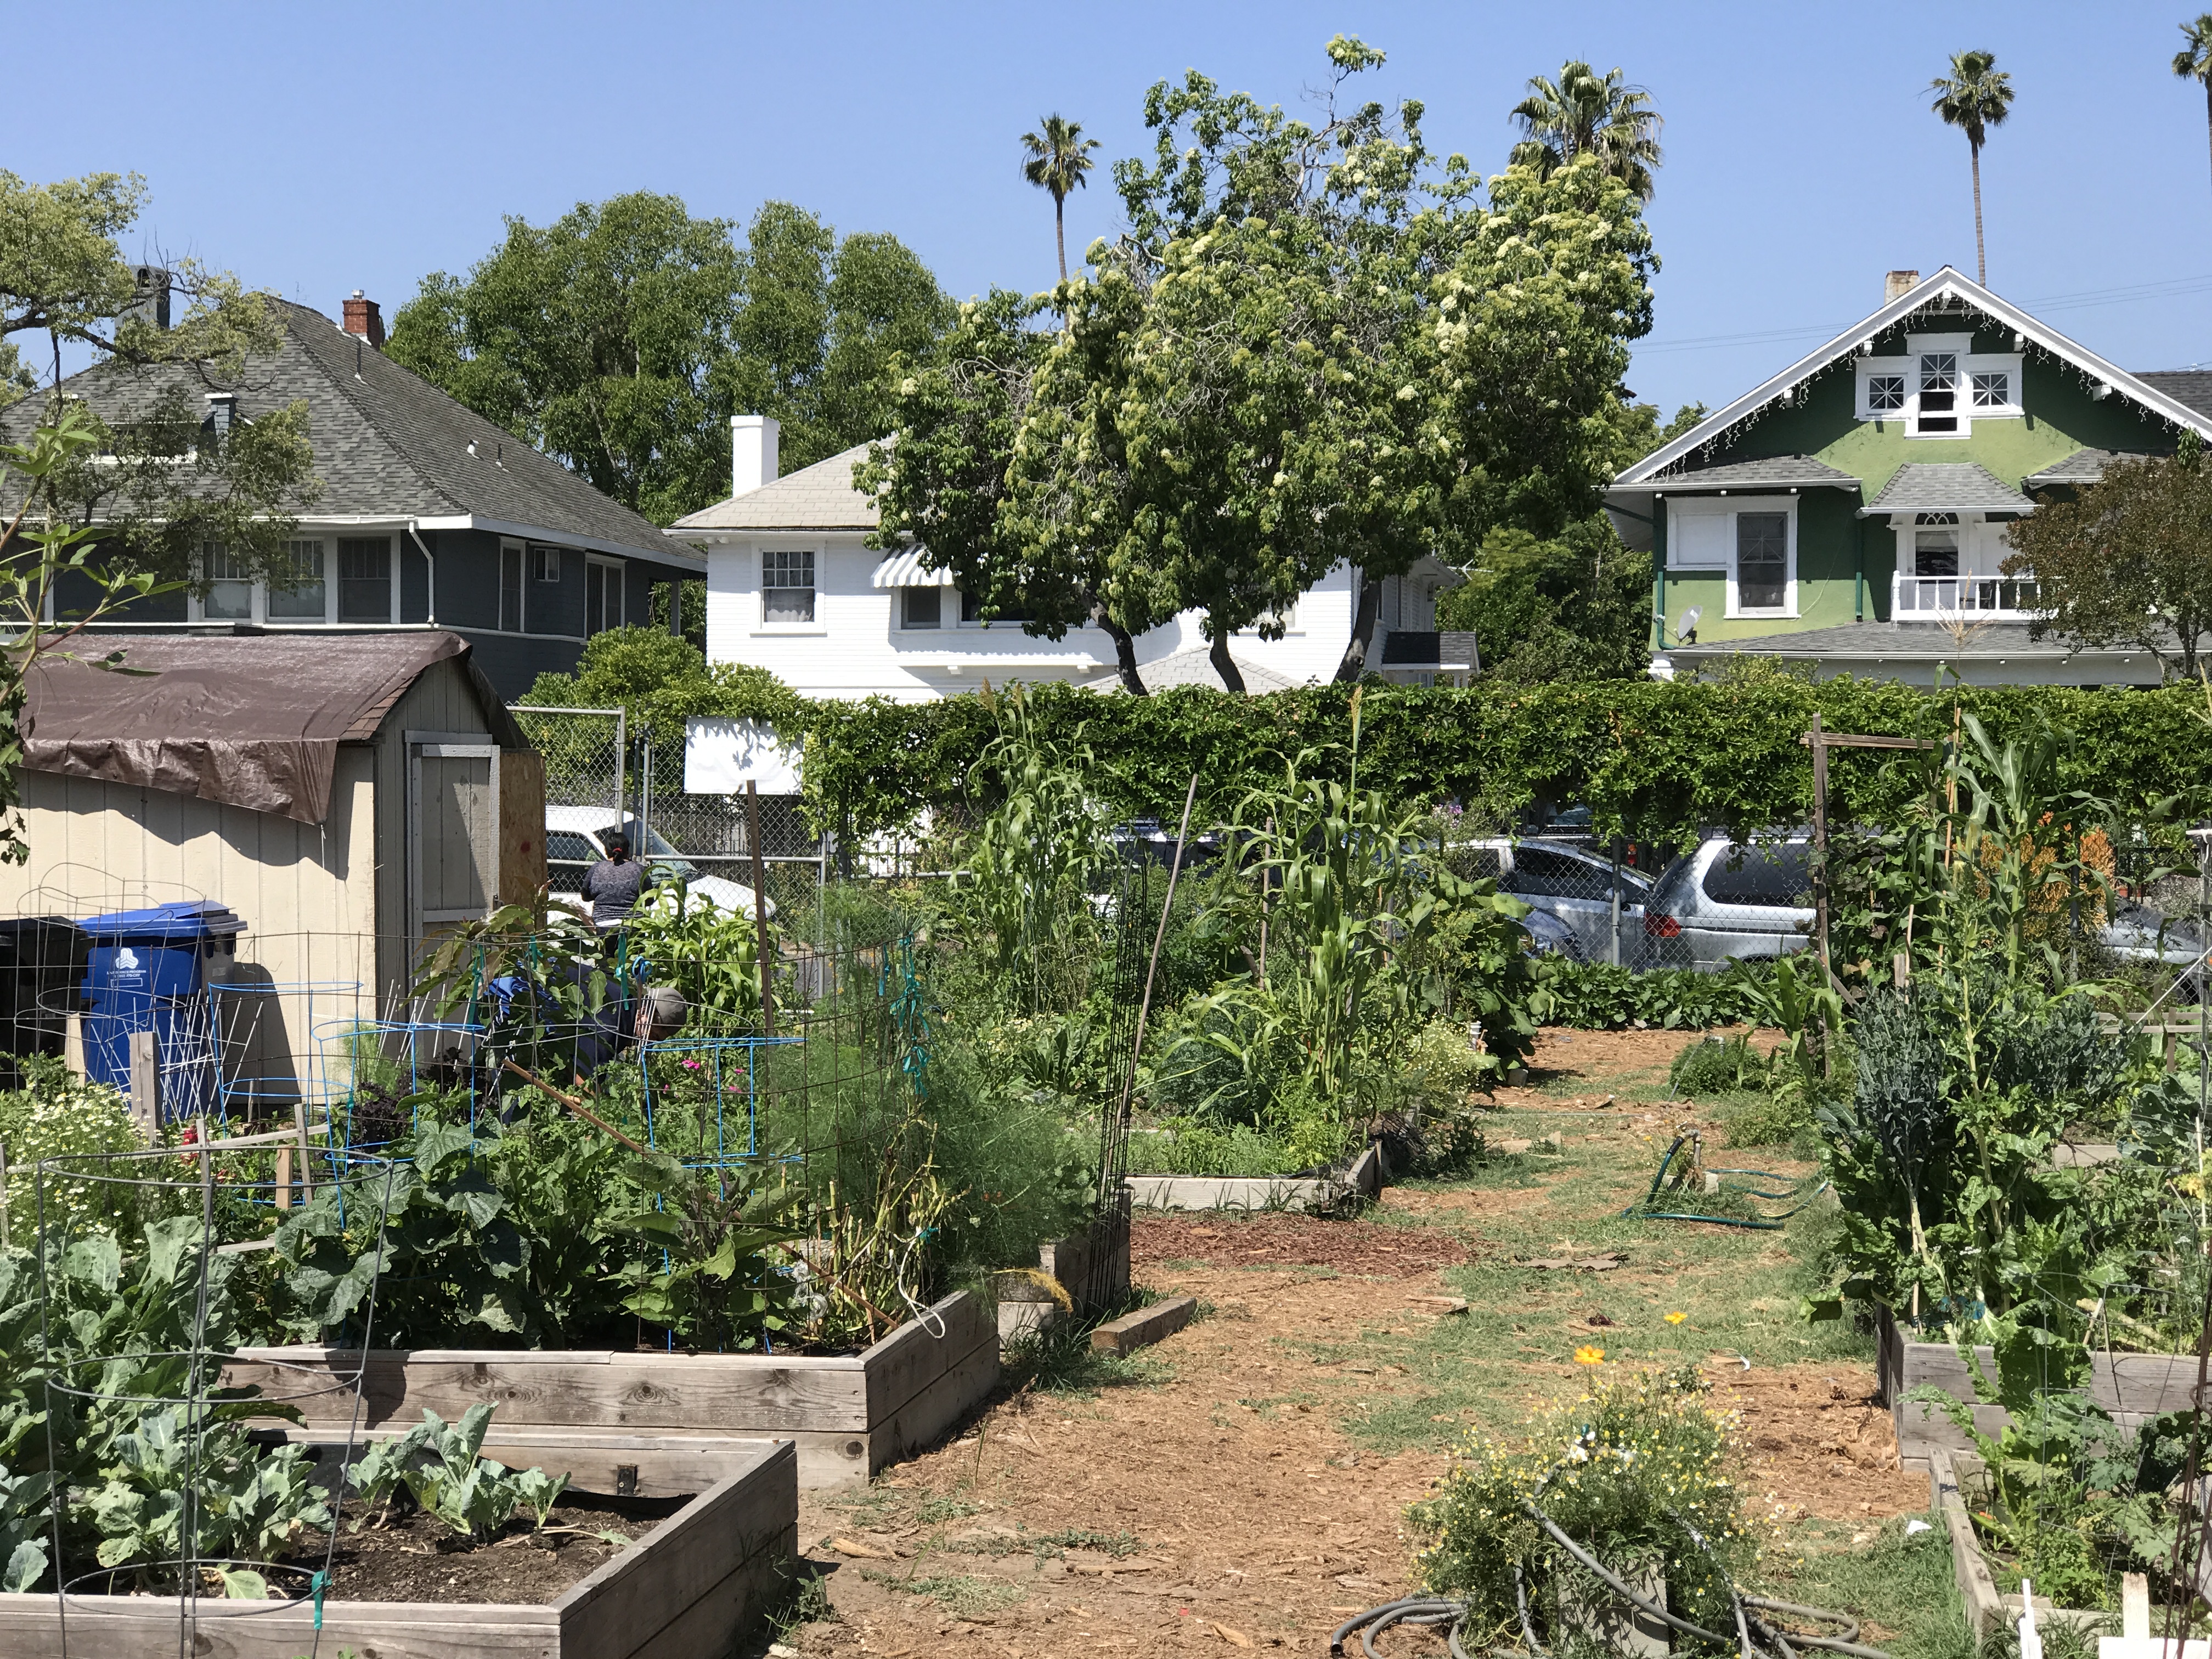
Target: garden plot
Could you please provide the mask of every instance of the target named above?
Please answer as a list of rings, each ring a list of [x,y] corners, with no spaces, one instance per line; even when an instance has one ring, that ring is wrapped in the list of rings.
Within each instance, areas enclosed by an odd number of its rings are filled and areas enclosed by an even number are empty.
[[[525,1534],[441,1562],[444,1571],[406,1571],[406,1547],[392,1538],[342,1537],[341,1588],[357,1572],[368,1595],[295,1601],[201,1600],[195,1607],[196,1651],[234,1659],[295,1659],[303,1652],[353,1650],[380,1659],[622,1659],[649,1653],[659,1659],[720,1655],[768,1611],[781,1590],[796,1545],[796,1453],[792,1446],[760,1444],[742,1455],[717,1460],[714,1484],[650,1529],[629,1516],[608,1528],[635,1539],[622,1547],[564,1545],[549,1571]],[[64,1626],[53,1595],[0,1595],[0,1649],[15,1659],[61,1659],[66,1650],[116,1659],[169,1659],[180,1642],[178,1602],[161,1596],[70,1595]],[[613,1518],[571,1510],[586,1522]],[[434,1542],[422,1552],[438,1561]]]
[[[811,1487],[864,1485],[870,1474],[923,1446],[964,1418],[997,1384],[999,1334],[980,1298],[961,1291],[854,1356],[487,1350],[372,1351],[368,1356],[364,1426],[371,1432],[412,1425],[427,1408],[451,1419],[483,1402],[500,1408],[486,1454],[512,1463],[536,1463],[549,1443],[588,1463],[596,1489],[651,1496],[696,1489],[698,1454],[713,1440],[762,1436],[795,1443],[800,1484]],[[293,1389],[302,1372],[351,1376],[359,1352],[320,1348],[248,1348],[225,1372],[226,1385]],[[337,1389],[305,1399],[309,1431],[327,1436],[351,1423],[350,1395]]]
[[[1575,1388],[1577,1346],[1606,1345],[1608,1364],[1698,1360],[1718,1404],[1743,1413],[1759,1512],[1832,1538],[1844,1563],[1886,1538],[1915,1563],[1915,1577],[1885,1571],[1842,1590],[1827,1556],[1787,1570],[1827,1595],[1905,1620],[1881,1595],[1897,1581],[1948,1595],[1948,1555],[1920,1574],[1927,1538],[1901,1539],[1902,1519],[1925,1509],[1926,1480],[1898,1468],[1887,1413],[1875,1402],[1871,1342],[1799,1322],[1797,1238],[1623,1220],[1618,1212],[1648,1182],[1652,1138],[1693,1109],[1662,1102],[1667,1064],[1686,1036],[1655,1031],[1540,1049],[1584,1067],[1553,1066],[1488,1123],[1495,1139],[1563,1136],[1562,1155],[1524,1154],[1458,1179],[1395,1188],[1356,1221],[1279,1214],[1139,1217],[1133,1237],[1133,1275],[1151,1291],[1200,1297],[1200,1320],[1133,1359],[1097,1365],[1073,1392],[1023,1388],[964,1437],[880,1479],[864,1493],[808,1495],[800,1534],[837,1613],[784,1638],[809,1654],[921,1655],[951,1638],[1031,1658],[1255,1644],[1309,1651],[1351,1612],[1413,1588],[1402,1509],[1425,1493],[1470,1427],[1511,1425],[1529,1403]],[[1607,1273],[1522,1272],[1516,1258],[1619,1249],[1627,1260]],[[1578,1093],[1615,1107],[1559,1109],[1547,1103]]]

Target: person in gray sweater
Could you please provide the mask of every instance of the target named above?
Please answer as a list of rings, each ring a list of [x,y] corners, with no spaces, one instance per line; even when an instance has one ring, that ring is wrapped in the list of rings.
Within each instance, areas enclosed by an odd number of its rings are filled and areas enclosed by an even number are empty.
[[[629,918],[647,880],[644,866],[631,858],[627,836],[617,830],[605,837],[606,856],[589,867],[583,878],[581,895],[591,906],[593,926],[603,932],[615,929]]]

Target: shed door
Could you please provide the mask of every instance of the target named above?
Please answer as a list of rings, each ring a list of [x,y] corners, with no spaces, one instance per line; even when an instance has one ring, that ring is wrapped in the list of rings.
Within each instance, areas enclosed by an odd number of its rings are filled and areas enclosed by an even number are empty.
[[[418,940],[442,923],[478,920],[488,915],[498,890],[498,749],[488,741],[444,738],[434,734],[410,734],[410,842],[414,935]]]

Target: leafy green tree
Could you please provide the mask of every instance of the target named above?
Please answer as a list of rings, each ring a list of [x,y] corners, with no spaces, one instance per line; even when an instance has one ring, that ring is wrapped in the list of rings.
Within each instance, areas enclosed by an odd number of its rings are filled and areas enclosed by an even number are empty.
[[[1007,459],[1030,405],[1031,384],[1052,339],[1032,326],[1042,310],[1037,301],[995,289],[986,299],[961,305],[957,322],[929,362],[915,365],[897,386],[899,437],[896,447],[877,448],[854,474],[855,486],[876,495],[881,519],[872,544],[888,550],[915,541],[928,550],[933,568],[951,572],[962,592],[975,596],[985,616],[1015,619],[1030,635],[1060,640],[1072,626],[1097,626],[1114,640],[1121,684],[1135,696],[1147,694],[1134,658],[1134,635],[1172,616],[1150,608],[1144,592],[1127,593],[1115,608],[1104,597],[1111,573],[1104,544],[1092,538],[1029,535],[1030,517],[1009,506]]]
[[[1040,362],[1012,455],[1004,515],[1048,563],[1096,570],[1106,611],[1126,625],[1197,609],[1224,684],[1242,690],[1227,642],[1245,628],[1269,635],[1301,592],[1340,563],[1363,571],[1358,620],[1338,678],[1364,673],[1382,580],[1434,548],[1473,547],[1492,524],[1518,522],[1547,535],[1593,509],[1608,474],[1606,421],[1626,362],[1626,341],[1649,329],[1650,251],[1632,193],[1586,156],[1545,178],[1523,167],[1492,181],[1486,210],[1463,157],[1435,158],[1421,137],[1419,103],[1339,109],[1334,88],[1383,60],[1380,52],[1340,35],[1328,47],[1336,82],[1316,126],[1191,74],[1147,95],[1156,158],[1116,166],[1130,232],[1091,251],[1097,277],[1071,285],[1067,328]]]
[[[1953,54],[1950,74],[1933,78],[1928,89],[1937,95],[1929,107],[1947,124],[1963,131],[1968,139],[1972,161],[1978,260],[1978,281],[1986,287],[1986,264],[1978,158],[1989,130],[2007,119],[2015,94],[2008,72],[1996,70],[1994,54],[1976,49]]]
[[[919,259],[889,235],[836,236],[814,216],[784,203],[765,204],[738,248],[729,221],[693,218],[678,198],[636,191],[578,207],[543,228],[511,217],[504,241],[461,279],[434,272],[396,316],[387,352],[472,408],[561,459],[605,493],[662,525],[723,497],[730,488],[728,417],[738,412],[769,413],[781,422],[787,465],[800,466],[885,430],[888,363],[896,353],[922,353],[944,325],[949,305]]]
[[[234,562],[260,574],[276,571],[297,511],[317,495],[304,402],[217,427],[205,396],[251,384],[252,356],[277,348],[283,325],[264,295],[246,291],[235,278],[187,259],[170,263],[143,289],[140,265],[124,259],[118,239],[136,222],[146,198],[143,179],[103,173],[40,186],[0,171],[0,406],[15,406],[0,421],[0,437],[27,455],[41,429],[65,426],[64,407],[82,411],[85,440],[55,445],[36,475],[21,469],[0,501],[10,513],[35,495],[34,516],[64,526],[100,526],[98,568],[111,572],[139,571],[171,584],[200,580],[203,549],[218,542]],[[66,574],[59,590],[64,611],[117,602],[86,563]],[[16,343],[41,337],[52,373],[52,396],[25,400],[39,382]],[[58,402],[64,345],[90,353],[92,367],[69,379],[67,404]]]
[[[2205,629],[2212,627],[2212,469],[2198,444],[2190,443],[2176,458],[2117,461],[2072,501],[2047,501],[2011,526],[2008,538],[2015,553],[2002,566],[2006,575],[2033,576],[2039,586],[2040,613],[2030,624],[2033,638],[2053,634],[2101,647],[2121,642],[2151,653],[2167,678],[2197,678]]]
[[[1601,514],[1571,525],[1558,538],[1539,538],[1517,527],[1500,526],[1491,531],[1467,582],[1438,598],[1438,626],[1474,631],[1481,653],[1483,676],[1490,680],[1523,684],[1642,677],[1650,659],[1651,555],[1626,548]]]
[[[2172,66],[2174,74],[2179,78],[2196,81],[2204,87],[2207,99],[2208,136],[2212,136],[2212,12],[2207,12],[2192,21],[2179,26],[2185,37],[2185,48],[2175,55]]]
[[[1538,75],[1528,81],[1529,94],[1513,108],[1511,117],[1528,136],[1510,152],[1510,164],[1529,167],[1544,177],[1582,155],[1595,155],[1601,167],[1648,204],[1655,192],[1654,172],[1663,158],[1657,136],[1663,124],[1645,88],[1624,84],[1623,71],[1617,67],[1601,75],[1585,62],[1568,61],[1555,81]]]
[[[524,706],[624,708],[632,726],[653,729],[657,741],[676,740],[692,717],[753,720],[796,736],[805,708],[800,697],[769,670],[753,665],[708,664],[700,647],[659,628],[632,627],[604,631],[589,640],[574,673],[542,672],[520,701]]]
[[[1054,113],[1042,118],[1038,131],[1024,134],[1021,140],[1026,157],[1022,175],[1030,183],[1049,192],[1054,204],[1056,241],[1060,282],[1067,281],[1064,227],[1064,202],[1073,188],[1085,186],[1094,165],[1088,154],[1100,147],[1097,140],[1081,138],[1081,125]]]

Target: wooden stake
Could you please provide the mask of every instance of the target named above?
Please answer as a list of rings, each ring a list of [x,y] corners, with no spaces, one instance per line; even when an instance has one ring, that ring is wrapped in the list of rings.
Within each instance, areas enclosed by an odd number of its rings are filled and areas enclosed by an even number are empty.
[[[279,1148],[276,1154],[274,1193],[275,1207],[280,1212],[289,1211],[291,1206],[293,1171],[292,1162],[292,1149],[288,1146]]]
[[[768,933],[766,912],[767,907],[757,782],[749,777],[746,781],[747,830],[754,876],[756,939],[763,1036],[775,1036],[775,1012],[772,986],[772,958]]]
[[[502,1060],[502,1068],[517,1075],[562,1104],[574,1114],[642,1156],[651,1156],[651,1149],[639,1143],[603,1120],[584,1105],[581,1100],[556,1088],[511,1058]]]

